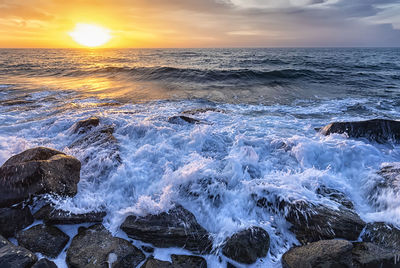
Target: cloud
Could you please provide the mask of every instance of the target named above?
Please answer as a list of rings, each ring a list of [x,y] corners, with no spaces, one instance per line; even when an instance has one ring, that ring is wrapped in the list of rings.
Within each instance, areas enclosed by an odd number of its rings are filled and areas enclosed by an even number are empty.
[[[400,0],[200,0],[71,0],[67,1],[47,0],[0,0],[0,28],[11,29],[10,22],[15,20],[15,30],[25,31],[35,25],[47,25],[42,28],[56,29],[62,26],[69,27],[80,20],[99,19],[132,41],[126,46],[134,46],[140,37],[144,46],[312,46],[391,46],[400,44]]]

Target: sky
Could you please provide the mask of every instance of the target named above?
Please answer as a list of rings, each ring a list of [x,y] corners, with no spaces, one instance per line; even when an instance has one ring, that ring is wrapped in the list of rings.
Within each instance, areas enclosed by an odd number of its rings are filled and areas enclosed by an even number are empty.
[[[400,0],[221,0],[0,0],[0,47],[42,47],[46,48],[71,47],[81,47],[69,35],[77,23],[86,23],[105,27],[111,31],[112,39],[103,46],[110,47],[285,47],[334,47],[343,46],[347,47],[362,46],[400,46]]]

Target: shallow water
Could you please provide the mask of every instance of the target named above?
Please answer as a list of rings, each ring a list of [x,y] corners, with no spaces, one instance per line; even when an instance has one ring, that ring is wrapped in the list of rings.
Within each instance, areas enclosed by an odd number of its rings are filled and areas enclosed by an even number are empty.
[[[400,216],[397,195],[388,193],[380,198],[392,205],[380,211],[367,200],[368,190],[378,178],[375,174],[384,163],[400,161],[399,145],[393,144],[377,144],[361,139],[348,139],[342,135],[321,136],[313,129],[334,121],[357,120],[376,118],[398,119],[400,114],[400,49],[216,49],[168,50],[0,50],[0,164],[4,163],[10,156],[32,147],[41,145],[58,149],[75,156],[83,162],[78,194],[74,198],[57,200],[59,207],[76,212],[106,210],[108,214],[103,224],[118,236],[125,236],[118,228],[128,214],[143,215],[166,210],[176,201],[195,214],[199,222],[214,236],[216,248],[228,236],[240,229],[254,225],[264,227],[271,236],[271,248],[267,257],[258,261],[253,267],[263,267],[267,264],[280,267],[280,256],[297,241],[288,230],[289,226],[282,215],[269,212],[256,206],[255,196],[290,201],[302,200],[334,207],[339,205],[315,192],[322,185],[339,190],[354,202],[356,210],[364,221],[385,221],[400,225]],[[101,126],[114,126],[118,150],[105,144],[82,144],[73,148],[68,147],[81,136],[70,133],[73,122],[97,115],[101,120]],[[170,124],[168,118],[187,110],[210,107],[224,112],[211,111],[192,115],[208,124]],[[170,253],[182,252],[178,249],[157,249],[155,256],[167,260]],[[207,256],[210,267],[226,267],[216,256]],[[57,263],[63,265],[62,256]],[[117,161],[116,153],[122,161]]]

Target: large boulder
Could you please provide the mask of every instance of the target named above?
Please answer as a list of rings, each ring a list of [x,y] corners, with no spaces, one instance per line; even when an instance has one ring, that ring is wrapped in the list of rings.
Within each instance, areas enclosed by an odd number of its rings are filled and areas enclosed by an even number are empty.
[[[146,262],[140,267],[143,268],[173,268],[172,263],[167,261],[163,261],[155,259],[152,257],[151,257],[146,260]]]
[[[194,215],[190,212],[179,205],[178,205],[168,211],[155,215],[149,215],[142,217],[132,216],[134,215],[128,216],[121,226],[121,229],[130,237],[148,243],[150,243],[157,247],[167,248],[168,247],[179,247],[184,248],[193,252],[200,253],[211,252],[212,244],[209,234],[203,227],[199,225]]]
[[[246,264],[251,264],[255,262],[259,258],[265,257],[267,254],[269,249],[270,239],[268,233],[263,229],[259,227],[253,227],[237,232],[226,240],[222,252],[224,255],[238,262]]]
[[[0,237],[0,267],[9,268],[27,268],[32,266],[37,260],[36,255],[26,249],[22,247],[16,246],[11,243],[1,236]]]
[[[326,267],[352,267],[356,268],[367,267],[384,267],[391,268],[400,267],[400,263],[398,262],[398,258],[400,251],[383,248],[372,243],[358,242],[352,243],[345,240],[323,240],[311,243],[307,245],[292,248],[282,256],[282,264],[283,268],[303,268]]]
[[[153,257],[148,258],[145,263],[140,267],[142,268],[207,268],[207,263],[205,259],[199,256],[185,255],[178,255],[172,254],[171,256],[172,262],[158,260],[153,258]]]
[[[37,252],[52,258],[56,258],[61,252],[66,245],[69,240],[69,236],[56,227],[43,224],[39,224],[32,227],[26,230],[20,231],[17,235],[17,240],[19,245],[24,247],[28,249],[33,252]]]
[[[352,258],[353,256],[353,266],[357,268],[360,267],[379,267],[392,268],[396,268],[400,267],[399,259],[400,251],[396,250],[391,250],[384,248],[378,246],[372,243],[358,242],[353,243]]]
[[[338,201],[337,207],[330,207],[323,205],[312,204],[302,200],[288,201],[272,195],[268,196],[268,199],[264,197],[260,198],[254,195],[257,206],[264,208],[274,213],[282,214],[291,225],[290,230],[294,233],[301,244],[305,244],[324,239],[340,238],[350,240],[356,240],[366,224],[353,209],[351,201],[347,200]],[[336,197],[339,197],[338,192],[332,191],[328,193],[334,193]],[[330,197],[331,201],[335,201],[333,197]],[[328,191],[325,188],[324,195]]]
[[[57,268],[57,266],[54,262],[44,258],[41,259],[32,266],[31,268]]]
[[[207,264],[206,260],[202,257],[198,256],[186,255],[177,255],[173,254],[171,255],[172,263],[172,267],[175,268],[207,268]]]
[[[56,209],[51,205],[49,204],[44,206],[40,209],[34,214],[34,218],[38,220],[43,220],[47,224],[69,224],[92,223],[101,223],[106,215],[106,212],[91,212],[79,214],[71,213],[72,212]]]
[[[392,141],[397,142],[400,138],[400,121],[389,120],[383,119],[375,119],[371,120],[350,122],[335,122],[327,125],[320,130],[320,133],[324,135],[329,135],[333,133],[337,133],[341,134],[346,133],[349,137],[354,138],[364,138],[381,143]]]
[[[47,193],[65,196],[74,196],[77,192],[77,185],[80,179],[80,171],[81,165],[79,160],[71,156],[66,155],[59,151],[43,147],[37,147],[23,152],[8,159],[0,168],[0,207],[8,206],[28,199],[33,196]]]
[[[102,268],[115,267],[122,268],[135,267],[145,259],[145,255],[128,241],[121,238],[115,237],[100,224],[96,224],[88,228],[79,228],[78,234],[73,238],[70,246],[67,251],[66,260],[68,267],[73,268],[95,268],[97,267]]]
[[[29,207],[23,207],[25,208],[17,207],[11,208],[0,208],[0,235],[7,237],[11,237],[15,235],[18,231],[32,224],[34,220]]]
[[[366,242],[371,242],[378,245],[382,247],[395,249],[400,250],[400,230],[391,224],[389,224],[382,222],[375,222],[373,223],[368,223],[365,228],[361,236],[361,239]]]
[[[286,216],[286,220],[292,224],[290,229],[296,236],[300,243],[304,244],[324,239],[340,238],[350,240],[356,240],[359,236],[365,225],[365,223],[354,210],[348,209],[347,207],[341,206],[337,209],[321,205],[317,205],[309,204],[301,201],[291,204]]]
[[[282,268],[300,268],[333,267],[342,267],[340,268],[352,267],[352,243],[345,240],[323,240],[303,246],[292,248],[282,256]]]

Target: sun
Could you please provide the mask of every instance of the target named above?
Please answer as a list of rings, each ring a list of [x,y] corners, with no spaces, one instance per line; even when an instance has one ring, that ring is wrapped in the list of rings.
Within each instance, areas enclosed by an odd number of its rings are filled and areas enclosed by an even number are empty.
[[[96,25],[80,23],[77,23],[75,29],[71,32],[69,34],[73,39],[76,42],[81,45],[89,47],[97,47],[106,44],[111,38],[111,30]]]

